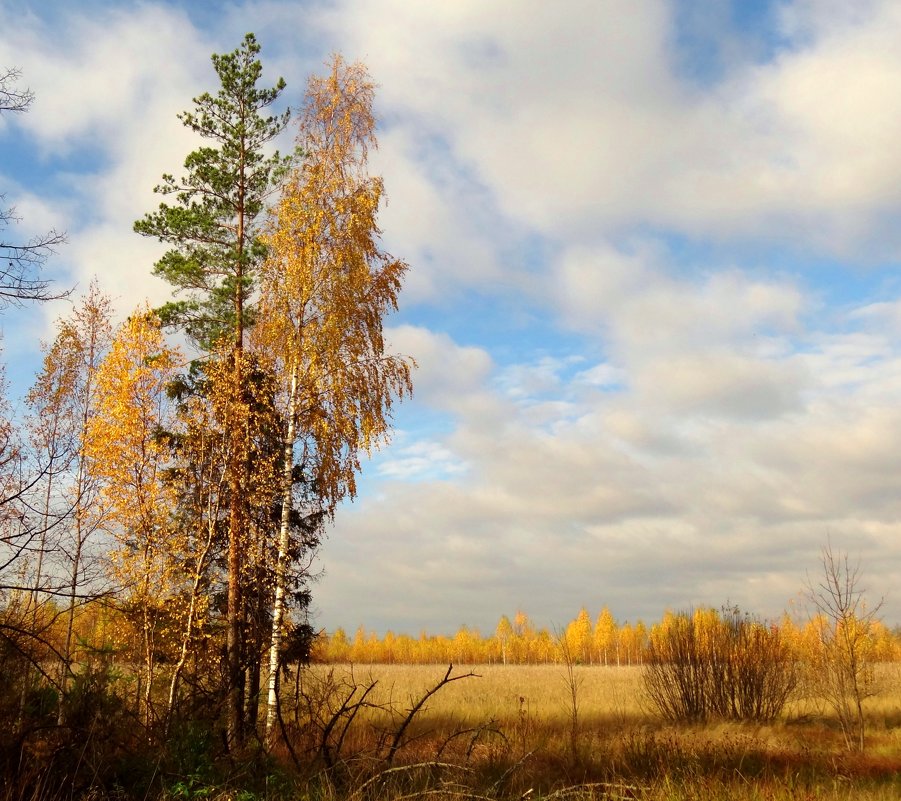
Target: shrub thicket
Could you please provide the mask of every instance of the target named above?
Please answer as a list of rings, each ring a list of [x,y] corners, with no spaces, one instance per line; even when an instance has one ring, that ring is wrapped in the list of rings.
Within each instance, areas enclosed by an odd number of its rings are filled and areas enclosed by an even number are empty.
[[[652,630],[643,680],[645,692],[656,710],[667,719],[701,721],[713,718],[740,720],[770,720],[778,715],[798,682],[798,672],[794,656],[777,628],[769,626],[735,608],[724,608],[722,613],[709,609],[671,615]]]

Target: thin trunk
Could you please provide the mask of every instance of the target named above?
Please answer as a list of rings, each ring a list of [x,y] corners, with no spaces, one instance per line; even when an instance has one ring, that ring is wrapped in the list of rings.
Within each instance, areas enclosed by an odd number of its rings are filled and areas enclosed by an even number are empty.
[[[298,367],[295,359],[292,363],[291,381],[287,413],[287,428],[284,446],[282,473],[281,498],[282,504],[276,570],[276,578],[269,660],[269,670],[266,727],[266,741],[271,741],[276,721],[280,645],[285,605],[287,562],[290,539],[290,515],[292,506],[293,468],[293,458],[297,397]]]
[[[144,714],[144,721],[148,734],[152,723],[152,714],[151,710],[152,700],[152,685],[154,668],[152,623],[148,607],[148,601],[145,595],[143,614],[143,640],[145,660],[145,684],[142,702]]]
[[[37,632],[38,597],[41,587],[41,581],[43,570],[43,562],[46,551],[47,537],[49,526],[55,455],[54,447],[53,443],[49,447],[49,456],[47,470],[47,485],[43,501],[42,528],[34,581],[26,607],[26,614],[31,613],[31,630]],[[18,723],[21,727],[24,723],[27,697],[35,671],[29,663],[26,667],[21,692]],[[56,420],[54,420],[53,434],[50,438],[50,443],[54,441],[56,430]],[[21,531],[22,523],[21,519],[19,525]]]
[[[243,510],[247,456],[247,444],[246,428],[241,420],[239,447],[232,449],[232,462],[229,471],[230,509],[228,554],[228,597],[227,608],[228,624],[227,647],[229,682],[228,687],[228,747],[242,748],[244,740],[244,702],[242,666],[243,641],[241,583],[240,579],[241,561],[241,548],[244,538],[244,517]],[[239,153],[240,158],[238,192],[236,208],[237,226],[234,309],[235,313],[234,348],[234,391],[240,395],[243,390],[243,342],[244,338],[243,299],[243,272],[245,225],[245,162],[246,144],[242,136]],[[243,417],[246,413],[242,396],[238,404]]]
[[[258,650],[254,647],[254,658],[250,660],[245,673],[246,686],[245,691],[245,731],[255,733],[258,719],[261,681],[261,666],[262,658],[258,656]]]
[[[211,550],[214,531],[214,517],[208,520],[207,529],[207,537],[202,551],[198,558],[192,587],[188,613],[188,617],[182,642],[179,658],[174,668],[170,683],[167,706],[166,720],[164,730],[164,735],[168,735],[175,704],[179,680],[189,655],[190,643],[192,637],[200,586],[207,559]]]
[[[230,747],[240,748],[243,743],[243,701],[241,669],[242,631],[241,622],[240,543],[242,527],[241,512],[239,496],[242,491],[241,482],[236,475],[233,464],[230,477],[230,508],[228,554],[228,602],[227,606],[228,628],[227,637],[229,718],[228,723],[228,738]]]
[[[34,616],[32,622],[36,625],[36,620],[38,601],[37,597],[41,587],[41,580],[43,569],[43,562],[46,551],[47,534],[50,526],[50,512],[53,480],[54,476],[55,445],[51,444],[47,470],[47,485],[43,500],[42,527],[35,577],[35,582],[30,593],[29,608]],[[56,425],[55,422],[51,443],[56,436]]]
[[[85,536],[83,516],[85,507],[84,498],[86,491],[86,468],[84,452],[84,446],[91,408],[95,362],[98,356],[97,328],[91,327],[85,364],[85,382],[81,412],[81,426],[79,434],[74,507],[75,533],[76,538],[70,580],[65,643],[62,660],[58,714],[58,725],[64,724],[64,702],[72,669],[72,647],[75,605]]]
[[[81,515],[76,512],[75,523],[75,552],[72,556],[72,572],[69,585],[69,605],[66,618],[66,644],[63,650],[62,674],[60,678],[59,709],[57,716],[57,724],[62,726],[64,722],[64,708],[63,704],[69,685],[69,677],[72,672],[72,634],[75,628],[75,599],[78,589],[78,575],[81,568],[81,553],[83,541],[81,523]]]

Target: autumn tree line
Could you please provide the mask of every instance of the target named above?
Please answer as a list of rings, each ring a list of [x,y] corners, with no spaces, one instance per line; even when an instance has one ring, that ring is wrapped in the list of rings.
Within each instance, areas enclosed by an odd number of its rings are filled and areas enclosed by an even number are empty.
[[[382,637],[360,626],[351,637],[341,628],[318,634],[312,649],[312,660],[326,664],[497,664],[521,665],[560,664],[568,659],[585,666],[638,666],[647,664],[654,643],[664,640],[686,613],[669,611],[658,621],[649,625],[641,621],[619,623],[606,606],[594,618],[584,606],[576,617],[558,629],[536,627],[525,612],[519,611],[512,618],[502,615],[493,633],[483,635],[478,629],[462,626],[452,635],[434,635],[423,631],[417,636],[387,631]],[[816,614],[799,621],[786,613],[779,621],[764,624],[767,630],[775,632],[799,661],[813,661],[821,659],[825,631],[834,627],[823,614]],[[865,652],[866,660],[877,663],[901,661],[901,632],[874,618],[867,622]],[[713,631],[722,619],[722,610],[707,608],[691,611],[690,616],[702,631]]]
[[[324,528],[343,499],[354,497],[361,456],[387,440],[393,404],[410,393],[412,360],[387,351],[382,322],[396,306],[407,265],[383,251],[377,219],[384,184],[366,169],[369,150],[375,147],[374,86],[364,67],[334,56],[324,75],[311,78],[298,111],[273,112],[286,84],[263,85],[259,43],[250,33],[234,52],[211,57],[220,87],[196,97],[180,118],[201,144],[155,188],[162,202],[133,225],[136,233],[164,244],[156,265],[129,265],[134,271],[149,270],[172,285],[172,299],[157,309],[143,303],[120,318],[98,277],[56,323],[32,386],[20,409],[4,398],[0,418],[0,704],[20,750],[51,723],[70,730],[100,713],[108,727],[118,714],[146,742],[163,741],[186,720],[206,722],[231,752],[274,736],[280,668],[307,659],[313,633],[305,617],[310,598],[310,563]],[[0,297],[19,304],[64,296],[39,276],[41,261],[62,238],[54,232],[25,246],[2,245],[10,268],[0,272]],[[13,70],[0,77],[0,113],[26,111],[31,99]],[[273,147],[293,131],[295,146],[285,155]]]

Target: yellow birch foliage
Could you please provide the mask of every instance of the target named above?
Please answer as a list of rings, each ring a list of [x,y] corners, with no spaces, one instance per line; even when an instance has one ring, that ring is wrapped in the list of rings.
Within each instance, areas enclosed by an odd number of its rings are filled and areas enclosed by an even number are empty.
[[[593,633],[594,646],[600,663],[608,665],[615,650],[617,635],[617,624],[608,607],[604,606],[598,616]]]
[[[168,519],[173,506],[171,489],[163,479],[168,460],[168,446],[163,435],[172,422],[171,411],[165,392],[181,361],[177,352],[165,346],[159,320],[145,308],[139,310],[122,325],[116,334],[111,349],[97,372],[97,406],[86,433],[85,450],[91,472],[99,479],[111,530],[119,545],[114,555],[115,570],[139,606],[149,604],[166,588],[173,547]]]
[[[592,642],[592,626],[590,616],[586,608],[582,607],[576,618],[570,622],[565,631],[569,655],[573,660],[583,664],[588,664],[592,662],[591,650]]]
[[[97,409],[87,431],[86,451],[94,472],[103,479],[106,498],[124,541],[132,542],[135,535],[145,536],[162,529],[170,508],[163,475],[168,456],[168,447],[160,433],[166,430],[171,420],[165,388],[175,374],[179,361],[176,353],[165,345],[158,319],[148,310],[140,310],[125,322],[116,334],[111,350],[101,365],[97,377]]]
[[[270,255],[260,272],[260,302],[254,340],[273,360],[288,387],[292,373],[297,377],[296,397],[288,406],[297,423],[297,439],[304,443],[304,461],[315,464],[316,489],[325,511],[330,512],[342,497],[355,495],[355,475],[359,468],[359,452],[377,446],[388,434],[392,401],[411,392],[410,360],[386,353],[382,328],[383,316],[397,307],[397,298],[407,265],[382,251],[377,216],[383,193],[382,179],[367,175],[367,153],[376,146],[372,104],[374,87],[364,67],[335,57],[328,74],[310,81],[299,124],[298,144],[304,155],[303,165],[288,179],[266,238]]]

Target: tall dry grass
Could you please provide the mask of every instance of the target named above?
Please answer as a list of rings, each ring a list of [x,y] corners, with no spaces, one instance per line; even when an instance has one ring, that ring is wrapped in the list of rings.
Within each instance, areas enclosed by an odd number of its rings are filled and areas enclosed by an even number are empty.
[[[391,772],[377,780],[379,741],[447,670],[438,666],[377,666],[353,667],[353,682],[376,685],[368,698],[374,706],[360,710],[343,756],[360,769],[355,777],[328,785],[335,798],[354,793],[385,799],[440,797],[449,799],[573,799],[643,798],[652,801],[676,799],[769,799],[773,800],[856,799],[867,801],[901,798],[901,677],[895,664],[878,669],[883,692],[868,703],[869,740],[865,754],[846,754],[838,724],[815,698],[799,693],[779,719],[766,724],[712,723],[691,725],[668,724],[655,717],[642,693],[640,668],[577,666],[579,715],[578,750],[571,750],[569,686],[563,666],[484,666],[471,668],[478,675],[446,685],[417,713]],[[351,680],[349,666],[312,668]]]
[[[63,787],[35,770],[13,785],[0,774],[0,801],[72,801],[88,791],[93,801],[105,799],[155,801],[296,801],[606,801],[618,799],[726,801],[884,801],[901,798],[901,668],[892,664],[877,670],[882,692],[867,702],[868,740],[864,754],[847,753],[839,727],[827,708],[809,693],[800,693],[777,720],[764,724],[721,722],[674,724],[660,720],[642,696],[641,668],[574,666],[578,689],[578,731],[572,740],[570,683],[564,666],[486,666],[471,668],[476,675],[448,683],[430,697],[404,729],[411,708],[445,676],[447,666],[315,666],[298,674],[310,705],[293,718],[292,681],[282,684],[283,710],[288,738],[270,751],[261,747],[224,763],[211,760],[210,732],[199,725],[174,731],[163,760],[146,753],[146,790],[136,796],[112,783]],[[363,705],[328,729],[328,760],[323,754],[320,737],[351,693]],[[81,739],[74,744],[80,759],[91,757]],[[104,752],[127,758],[134,771],[136,753]],[[106,733],[106,719],[97,726],[96,736]],[[452,675],[469,673],[468,665]],[[320,715],[312,726],[309,713]]]

